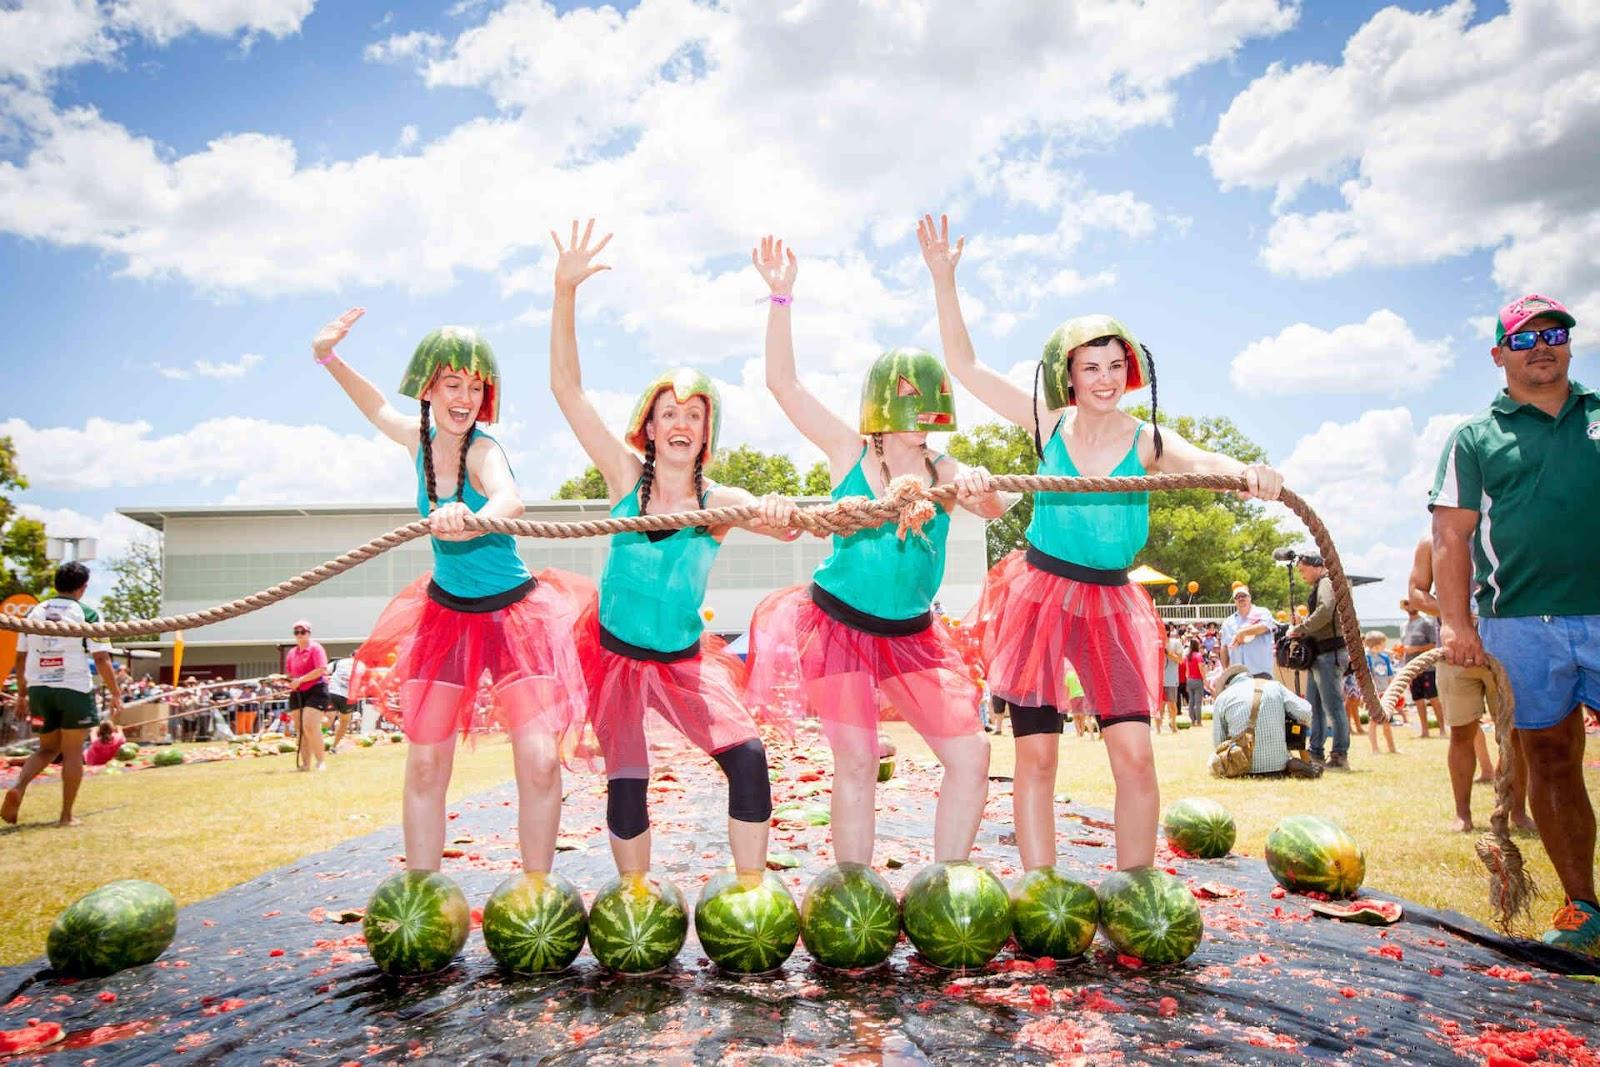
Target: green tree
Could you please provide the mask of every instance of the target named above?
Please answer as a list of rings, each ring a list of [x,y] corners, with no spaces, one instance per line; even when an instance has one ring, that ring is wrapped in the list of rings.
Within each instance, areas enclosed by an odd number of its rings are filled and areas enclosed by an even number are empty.
[[[554,499],[563,500],[605,500],[609,496],[604,479],[596,467],[589,464],[581,475],[566,480],[557,490]]]
[[[723,484],[741,487],[758,496],[773,492],[792,496],[807,495],[829,495],[831,484],[826,463],[819,462],[807,471],[803,482],[793,461],[782,453],[768,453],[742,444],[738,448],[720,450],[705,470],[707,479]],[[570,500],[605,499],[608,495],[603,477],[592,464],[581,475],[567,480],[556,490],[555,499]]]
[[[1207,602],[1227,601],[1234,580],[1248,582],[1262,606],[1283,607],[1288,597],[1282,567],[1271,559],[1272,550],[1299,542],[1299,535],[1285,530],[1258,503],[1211,491],[1195,489],[1151,494],[1149,539],[1138,560],[1174,576],[1181,588],[1193,579],[1201,585],[1196,599]],[[1038,469],[1031,432],[1008,424],[987,423],[950,439],[949,454],[969,465],[981,465],[996,474],[1032,474]],[[1266,461],[1266,452],[1226,417],[1162,416],[1159,420],[1201,448],[1224,453],[1249,464]],[[987,528],[990,564],[1025,544],[1025,530],[1032,517],[1032,497],[1026,496]],[[1148,408],[1132,408],[1129,413],[1148,419]],[[1155,589],[1158,603],[1166,598],[1165,589]]]
[[[21,592],[37,594],[47,588],[53,579],[53,567],[46,558],[46,534],[43,524],[35,520],[17,515],[15,506],[9,497],[9,491],[28,489],[28,482],[17,466],[14,443],[9,436],[0,437],[0,599]]]
[[[832,492],[832,479],[827,460],[818,460],[805,474],[802,486],[802,494],[809,496],[830,496]]]
[[[137,540],[130,545],[127,554],[112,561],[109,567],[116,580],[112,589],[100,602],[100,614],[110,622],[159,617],[161,607],[162,559],[160,544],[149,540]],[[139,636],[132,640],[151,640],[153,636]]]

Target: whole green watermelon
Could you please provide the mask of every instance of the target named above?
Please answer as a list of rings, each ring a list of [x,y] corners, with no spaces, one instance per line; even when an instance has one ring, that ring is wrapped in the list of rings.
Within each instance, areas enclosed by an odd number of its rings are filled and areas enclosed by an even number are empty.
[[[799,912],[790,894],[776,874],[766,871],[759,879],[744,878],[730,870],[714,875],[703,888],[694,911],[695,932],[706,955],[722,969],[735,974],[764,974],[778,969],[792,953],[799,937]]]
[[[177,905],[171,893],[159,884],[137,880],[120,880],[101,886],[68,906],[56,919],[48,934],[46,952],[52,968],[66,977],[99,977],[155,961],[174,939],[177,922]]]
[[[531,872],[512,876],[497,887],[483,909],[482,932],[488,950],[501,966],[515,973],[533,974],[560,971],[569,966],[582,950],[589,925],[580,894],[569,881],[553,873]]]
[[[368,902],[363,922],[364,937],[375,963],[385,974],[402,977],[432,974],[448,967],[467,939],[471,926],[471,913],[466,897],[454,881],[435,871],[406,871],[393,876],[381,883]]]
[[[927,961],[943,969],[979,968],[995,956],[1011,935],[1011,901],[1002,883],[985,868],[969,861],[935,863],[919,872],[906,889],[902,903],[904,927],[913,944]]]
[[[1152,964],[1168,964],[1184,961],[1195,951],[1203,938],[1203,922],[1199,907],[1190,891],[1179,879],[1152,865],[1115,872],[1101,883],[1098,890],[1101,929],[1120,952]]]
[[[1093,887],[1068,877],[1052,866],[1028,871],[1010,890],[1013,935],[1020,951],[1029,956],[1066,959],[1082,955],[1093,942],[1099,918],[1099,902]]]
[[[180,750],[173,748],[167,748],[156,753],[152,760],[153,767],[165,767],[181,765],[185,762],[183,754]]]
[[[138,758],[140,751],[138,745],[132,742],[126,742],[120,746],[114,758],[120,762],[128,762]]]
[[[1317,816],[1299,815],[1284,818],[1268,837],[1265,850],[1267,865],[1274,878],[1290,892],[1320,891],[1336,898],[1350,897],[1359,890],[1365,875],[1365,855],[1352,838],[1333,822]]]
[[[1163,822],[1163,828],[1169,843],[1189,855],[1200,858],[1218,858],[1228,855],[1236,841],[1237,829],[1233,818],[1219,803],[1207,798],[1185,798],[1168,807]]]
[[[878,966],[889,957],[900,937],[900,905],[887,881],[865,864],[847,863],[828,868],[809,885],[800,908],[800,932],[806,948],[819,963],[833,968],[858,969]]]
[[[669,881],[634,874],[616,877],[600,891],[590,910],[589,945],[601,965],[624,973],[643,974],[664,969],[676,956],[687,938],[688,914],[684,895]]]

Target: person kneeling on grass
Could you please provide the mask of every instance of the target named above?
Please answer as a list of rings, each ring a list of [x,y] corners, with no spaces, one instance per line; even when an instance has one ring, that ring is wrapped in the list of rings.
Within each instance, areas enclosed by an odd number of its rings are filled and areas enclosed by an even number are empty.
[[[1290,755],[1286,740],[1286,721],[1292,719],[1306,726],[1310,726],[1312,711],[1310,703],[1277,682],[1251,676],[1244,664],[1236,664],[1224,670],[1218,681],[1213,709],[1213,744],[1218,747],[1253,730],[1254,744],[1248,775],[1288,774],[1294,777],[1318,778],[1321,772],[1317,765]]]

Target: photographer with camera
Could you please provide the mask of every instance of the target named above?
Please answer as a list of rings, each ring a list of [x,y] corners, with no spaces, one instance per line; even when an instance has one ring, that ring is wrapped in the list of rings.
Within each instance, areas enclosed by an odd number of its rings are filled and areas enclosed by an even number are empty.
[[[1321,767],[1291,755],[1288,737],[1292,726],[1302,728],[1312,721],[1311,705],[1279,683],[1252,676],[1245,665],[1235,664],[1220,675],[1213,710],[1213,743],[1215,750],[1209,764],[1213,776],[1230,778],[1285,773],[1293,777],[1316,778],[1322,773]]]
[[[1337,632],[1333,586],[1321,556],[1315,553],[1300,553],[1297,560],[1300,576],[1311,588],[1307,603],[1308,615],[1302,622],[1289,628],[1284,637],[1308,644],[1311,658],[1308,691],[1312,712],[1311,734],[1309,748],[1312,762],[1324,763],[1323,750],[1328,734],[1332,734],[1332,750],[1325,763],[1329,768],[1349,770],[1350,729],[1343,705],[1341,676],[1349,661],[1347,651]]]

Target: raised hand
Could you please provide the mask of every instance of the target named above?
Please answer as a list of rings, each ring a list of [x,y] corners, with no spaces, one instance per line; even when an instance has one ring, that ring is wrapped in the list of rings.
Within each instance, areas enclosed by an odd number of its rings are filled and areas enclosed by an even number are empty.
[[[791,295],[797,271],[797,258],[791,249],[786,249],[782,240],[769,235],[763,237],[758,247],[752,250],[752,262],[768,286],[772,294],[786,297]]]
[[[1283,475],[1272,467],[1262,464],[1246,466],[1243,472],[1248,488],[1239,495],[1245,498],[1253,498],[1270,501],[1277,500],[1281,493],[1283,485]]]
[[[366,309],[357,307],[351,309],[324,325],[313,340],[312,349],[314,358],[320,362],[325,361],[336,345],[342,341],[356,321],[364,315]]]
[[[554,230],[550,234],[558,253],[555,271],[555,285],[558,290],[574,290],[582,282],[594,274],[609,269],[609,265],[592,263],[593,258],[608,244],[613,235],[608,233],[591,247],[590,243],[594,228],[595,219],[590,218],[580,237],[578,221],[573,221],[569,243],[565,248]]]
[[[949,239],[948,215],[941,215],[937,226],[929,213],[917,222],[918,239],[924,259],[936,280],[953,279],[964,248],[964,236],[960,237],[952,248]]]

